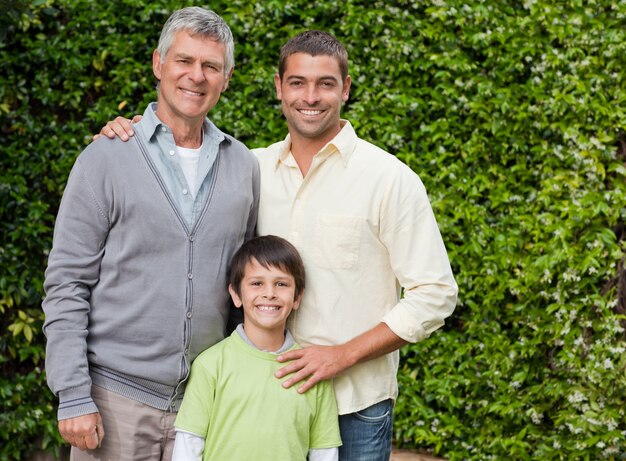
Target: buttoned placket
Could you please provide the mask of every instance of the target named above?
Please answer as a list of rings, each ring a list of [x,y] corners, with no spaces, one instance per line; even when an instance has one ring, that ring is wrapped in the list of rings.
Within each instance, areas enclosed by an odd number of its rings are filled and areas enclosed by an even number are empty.
[[[307,216],[306,212],[308,189],[307,185],[311,182],[323,163],[332,155],[338,152],[334,146],[328,145],[326,148],[316,154],[313,159],[307,174],[304,178],[292,154],[288,161],[284,162],[286,166],[290,168],[290,173],[293,183],[297,185],[293,203],[291,208],[290,229],[290,241],[297,247],[301,245],[304,237],[301,229],[305,229]]]
[[[199,193],[195,195],[190,189],[181,166],[177,149],[172,136],[157,136],[157,142],[162,152],[167,153],[164,160],[169,166],[172,173],[175,179],[175,183],[170,186],[179,188],[180,194],[173,194],[174,196],[178,195],[178,199],[182,200],[180,213],[182,213],[188,228],[193,227],[204,204],[204,201]],[[201,155],[198,167],[198,177],[197,188],[199,192],[204,183],[211,172],[219,147],[219,143],[223,140],[213,137],[203,135],[203,143],[211,141],[209,145],[204,145]],[[171,131],[167,126],[161,125],[159,129],[161,133],[167,133]]]
[[[195,198],[190,190],[181,167],[177,149],[173,141],[173,137],[167,136],[156,136],[161,152],[167,153],[164,159],[167,163],[174,176],[176,185],[170,183],[170,187],[180,186],[184,209],[176,211],[184,223],[188,233],[187,289],[187,294],[185,302],[184,321],[183,354],[181,358],[181,379],[171,397],[168,405],[171,411],[177,411],[178,396],[181,395],[185,380],[190,370],[190,349],[192,336],[193,302],[193,276],[194,258],[193,260],[195,234],[200,216],[205,207],[211,199],[210,194],[211,187],[206,186],[209,194],[200,199],[200,196]],[[204,150],[199,167],[203,167],[198,172],[199,183],[198,191],[208,179],[214,180],[210,173],[215,163],[220,140],[214,138],[216,145],[205,145],[205,149],[214,149],[211,153]],[[161,133],[168,133],[168,127],[161,125],[159,129]],[[190,217],[185,210],[191,210]],[[171,195],[175,195],[175,191],[171,191]]]

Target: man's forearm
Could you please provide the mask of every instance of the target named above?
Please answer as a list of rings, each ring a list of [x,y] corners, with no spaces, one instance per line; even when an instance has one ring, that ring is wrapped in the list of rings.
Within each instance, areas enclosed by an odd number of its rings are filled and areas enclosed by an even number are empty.
[[[385,323],[381,323],[372,329],[339,346],[341,352],[347,358],[346,362],[348,365],[345,370],[359,363],[365,362],[382,356],[392,352],[407,344],[407,342],[394,333]]]

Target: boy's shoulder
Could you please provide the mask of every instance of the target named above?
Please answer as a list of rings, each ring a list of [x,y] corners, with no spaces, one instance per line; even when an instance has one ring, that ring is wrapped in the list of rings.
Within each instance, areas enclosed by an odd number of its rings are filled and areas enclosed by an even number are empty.
[[[230,348],[230,344],[233,340],[232,336],[228,336],[212,346],[209,347],[199,354],[193,362],[192,367],[195,366],[205,365],[218,362],[222,359],[224,355]]]

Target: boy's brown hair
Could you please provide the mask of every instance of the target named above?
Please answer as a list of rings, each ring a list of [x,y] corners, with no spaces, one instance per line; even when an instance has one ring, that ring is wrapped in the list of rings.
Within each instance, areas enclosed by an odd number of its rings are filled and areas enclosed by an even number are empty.
[[[297,250],[293,245],[283,238],[271,235],[266,235],[253,238],[242,245],[232,258],[231,263],[229,279],[229,283],[234,291],[239,295],[241,294],[240,285],[244,277],[246,265],[254,260],[259,264],[265,268],[276,267],[293,277],[295,282],[295,298],[298,298],[302,293],[305,287],[305,274],[303,262]]]

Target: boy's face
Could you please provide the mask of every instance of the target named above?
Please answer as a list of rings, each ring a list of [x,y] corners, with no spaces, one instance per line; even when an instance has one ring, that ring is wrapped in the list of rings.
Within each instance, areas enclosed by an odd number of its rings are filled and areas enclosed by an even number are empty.
[[[236,293],[232,286],[229,286],[229,291],[236,307],[244,307],[244,323],[247,335],[253,332],[265,333],[274,332],[283,334],[287,319],[291,311],[299,307],[301,295],[296,299],[295,294],[296,290],[294,277],[277,267],[273,266],[266,268],[259,264],[256,260],[252,260],[246,266],[240,286],[240,294]]]

